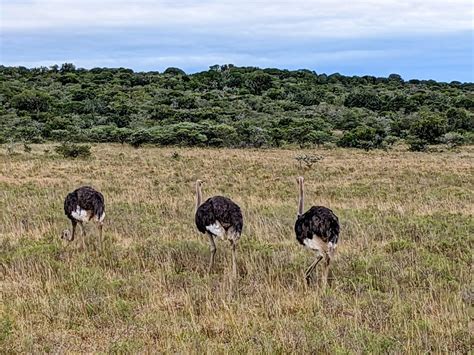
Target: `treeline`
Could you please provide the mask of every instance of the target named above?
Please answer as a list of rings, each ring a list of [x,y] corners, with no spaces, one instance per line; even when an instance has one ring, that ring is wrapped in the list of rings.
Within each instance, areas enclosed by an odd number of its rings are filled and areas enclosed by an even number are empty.
[[[32,68],[0,66],[0,143],[12,141],[37,142],[52,141],[129,143],[137,147],[143,144],[230,147],[265,147],[331,145],[369,149],[387,147],[399,140],[405,140],[413,150],[422,150],[429,144],[446,143],[452,145],[473,143],[474,115],[474,84],[455,82],[447,83],[419,80],[404,81],[399,75],[393,74],[386,78],[318,74],[308,70],[295,71],[214,65],[207,71],[189,75],[177,68],[169,68],[162,72],[135,72],[129,69],[96,68],[88,70],[77,68],[70,62],[59,66]]]

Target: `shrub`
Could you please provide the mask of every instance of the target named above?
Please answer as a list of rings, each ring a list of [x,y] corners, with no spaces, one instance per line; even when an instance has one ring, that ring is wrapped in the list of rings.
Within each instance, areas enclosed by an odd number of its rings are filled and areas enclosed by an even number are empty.
[[[465,138],[462,134],[455,132],[448,132],[442,137],[441,137],[440,141],[445,144],[452,148],[456,147],[465,143]]]
[[[182,69],[174,67],[168,67],[164,72],[164,74],[172,75],[173,76],[179,75],[184,76],[186,76],[186,74]]]
[[[114,126],[98,126],[91,128],[87,133],[88,139],[95,142],[114,142],[115,140],[114,134],[116,129],[118,129]]]
[[[129,136],[128,141],[130,145],[131,145],[135,148],[139,148],[141,146],[146,143],[151,143],[153,139],[153,138],[149,131],[148,131],[144,129],[141,129],[134,132]]]
[[[259,95],[263,92],[271,88],[272,86],[272,78],[270,75],[259,70],[260,71],[255,71],[246,75],[245,86],[252,94]]]
[[[65,141],[69,140],[71,135],[69,131],[67,130],[61,129],[57,129],[59,130],[52,130],[50,133],[50,138],[56,141]]]
[[[387,135],[384,140],[384,144],[387,146],[391,146],[395,144],[399,139],[398,137],[391,135]]]
[[[313,144],[315,144],[319,146],[323,144],[332,142],[333,141],[333,137],[331,133],[327,131],[310,131],[305,137],[307,141]]]
[[[207,141],[207,135],[203,134],[201,125],[190,122],[183,122],[176,124],[169,126],[169,135],[170,143],[174,145],[183,145],[188,146],[201,145]]]
[[[344,104],[347,107],[361,107],[369,109],[375,111],[380,110],[382,106],[382,103],[376,92],[374,92],[363,90],[357,90],[350,93],[345,99]]]
[[[209,138],[208,143],[211,146],[225,146],[230,147],[236,144],[238,140],[238,135],[236,129],[232,126],[225,124],[219,124],[215,125],[210,123],[205,129],[204,134]]]
[[[263,147],[270,146],[271,138],[270,133],[267,129],[257,126],[252,125],[250,122],[240,122],[236,129],[241,141],[240,144],[241,147],[250,147],[259,148]]]
[[[338,142],[338,145],[342,147],[346,147],[361,148],[367,150],[377,148],[381,148],[383,145],[383,134],[374,128],[365,126],[361,126],[344,133],[344,134]]]
[[[121,142],[119,143],[124,144],[129,138],[133,131],[131,129],[127,128],[116,128],[113,133],[114,134],[114,138],[116,142]]]
[[[180,123],[167,125],[158,127],[154,127],[148,131],[151,137],[151,143],[162,145],[171,145],[190,146],[201,145],[208,141],[206,134],[204,134],[202,125],[191,122],[182,122]]]
[[[311,168],[313,164],[318,162],[324,158],[321,156],[311,155],[307,154],[303,154],[295,157],[295,160],[299,163],[300,169],[304,163],[306,168]]]
[[[461,130],[472,130],[474,127],[474,114],[470,113],[466,110],[461,108],[449,108],[446,113],[448,126],[452,129]]]
[[[28,112],[33,114],[37,114],[41,112],[45,112],[49,109],[52,100],[50,96],[42,91],[36,90],[25,90],[18,94],[13,97],[11,102],[12,106],[18,110]]]
[[[21,140],[29,142],[37,142],[37,141],[42,139],[41,136],[41,132],[36,125],[28,125],[28,123],[24,122],[25,124],[26,125],[17,127],[15,137],[16,140]]]
[[[440,115],[436,113],[426,112],[422,112],[417,120],[413,122],[410,128],[410,133],[420,139],[433,144],[437,143],[439,138],[445,133],[446,129],[447,122],[445,118]]]
[[[406,141],[409,145],[409,151],[413,151],[420,152],[426,151],[428,147],[428,143],[427,141],[417,137],[409,136]]]
[[[55,151],[59,154],[66,158],[87,158],[91,156],[91,146],[89,145],[82,145],[71,143],[65,142],[60,145],[55,147]]]
[[[474,132],[470,131],[472,132],[465,132],[463,135],[464,139],[464,143],[467,144],[471,145],[474,144]]]

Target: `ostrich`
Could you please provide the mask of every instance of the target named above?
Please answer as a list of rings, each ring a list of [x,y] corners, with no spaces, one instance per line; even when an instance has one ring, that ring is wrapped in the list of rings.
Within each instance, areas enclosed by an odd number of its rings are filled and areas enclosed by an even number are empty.
[[[316,252],[316,257],[313,263],[307,269],[305,273],[306,282],[309,284],[311,273],[320,261],[324,258],[323,285],[327,284],[329,265],[334,255],[338,240],[340,228],[337,216],[328,208],[321,206],[312,206],[307,212],[303,213],[304,205],[304,178],[300,176],[297,179],[299,186],[299,199],[297,219],[295,225],[295,230],[297,241],[304,246]]]
[[[213,267],[216,250],[215,237],[221,237],[229,240],[231,244],[232,256],[232,274],[235,279],[237,276],[236,253],[236,245],[241,235],[243,224],[243,219],[240,207],[230,199],[225,197],[219,196],[210,197],[202,204],[202,196],[201,187],[204,181],[196,180],[196,205],[195,222],[199,231],[208,235],[210,243],[210,260],[208,270],[209,274]]]
[[[68,230],[64,230],[62,234],[62,238],[73,242],[75,235],[75,230],[78,222],[82,231],[82,241],[83,249],[85,246],[85,231],[82,223],[92,220],[98,223],[100,248],[102,249],[102,228],[105,215],[105,211],[104,198],[102,194],[91,187],[87,186],[83,186],[68,194],[64,202],[64,210],[67,217],[71,220],[72,226],[72,233]]]

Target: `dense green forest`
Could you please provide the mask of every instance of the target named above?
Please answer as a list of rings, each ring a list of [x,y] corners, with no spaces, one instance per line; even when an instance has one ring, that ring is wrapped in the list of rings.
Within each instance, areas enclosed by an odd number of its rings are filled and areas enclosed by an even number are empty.
[[[265,147],[331,145],[369,149],[387,147],[400,140],[407,142],[413,150],[421,150],[429,144],[444,143],[454,145],[473,142],[474,116],[474,83],[444,82],[417,80],[404,81],[397,73],[385,78],[318,74],[308,70],[295,71],[226,65],[214,65],[207,71],[189,75],[177,68],[169,68],[162,72],[137,72],[123,68],[94,68],[89,70],[77,68],[69,62],[59,66],[33,68],[0,66],[0,143],[19,141],[38,143],[46,141],[97,142],[116,142],[129,143],[137,147],[142,144],[231,147]]]

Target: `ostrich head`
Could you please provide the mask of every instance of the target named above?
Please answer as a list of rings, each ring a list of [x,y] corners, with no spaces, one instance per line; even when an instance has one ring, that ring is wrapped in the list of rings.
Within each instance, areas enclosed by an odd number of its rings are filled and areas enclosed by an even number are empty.
[[[197,180],[196,181],[196,186],[198,187],[202,187],[202,186],[204,183],[204,181],[199,179]]]
[[[298,184],[300,184],[304,183],[304,177],[302,176],[298,176],[296,180],[297,180]]]

